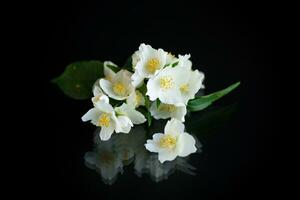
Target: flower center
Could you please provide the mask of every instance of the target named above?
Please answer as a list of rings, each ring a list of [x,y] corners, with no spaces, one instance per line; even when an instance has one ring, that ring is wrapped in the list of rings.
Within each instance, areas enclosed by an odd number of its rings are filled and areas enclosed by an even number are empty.
[[[159,110],[161,111],[172,112],[176,111],[176,107],[174,105],[168,104],[162,104],[159,106]]]
[[[147,69],[149,73],[154,74],[154,73],[159,67],[160,63],[158,59],[154,58],[153,58],[149,60],[146,65]]]
[[[165,148],[172,149],[176,144],[176,138],[170,135],[164,135],[159,141],[159,146],[163,148]]]
[[[125,85],[119,82],[117,84],[116,82],[113,86],[113,90],[116,94],[121,96],[125,96],[126,90],[125,86],[123,86]]]
[[[110,119],[109,114],[105,113],[104,113],[102,114],[101,115],[99,119],[98,124],[98,125],[102,127],[109,127],[110,123]]]
[[[189,84],[184,84],[180,86],[180,91],[183,93],[187,93],[189,90]]]
[[[170,89],[173,85],[173,79],[169,76],[164,77],[160,78],[160,84],[161,88],[166,89]]]

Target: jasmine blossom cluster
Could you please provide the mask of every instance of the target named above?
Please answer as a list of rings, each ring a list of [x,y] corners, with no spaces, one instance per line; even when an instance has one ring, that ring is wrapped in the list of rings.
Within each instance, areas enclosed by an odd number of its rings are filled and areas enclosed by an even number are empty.
[[[192,64],[189,54],[175,56],[161,49],[154,49],[149,45],[141,44],[139,48],[131,57],[132,63],[132,69],[121,69],[115,64],[109,61],[104,62],[104,76],[97,80],[93,88],[93,93],[92,102],[94,107],[87,112],[82,118],[83,121],[89,121],[96,126],[101,128],[100,133],[100,139],[105,141],[110,139],[113,133],[129,133],[134,124],[141,124],[147,121],[146,118],[149,114],[156,119],[172,119],[166,123],[165,134],[157,133],[153,135],[153,140],[148,140],[145,146],[147,150],[158,153],[158,157],[161,163],[168,160],[173,160],[178,156],[183,157],[195,152],[196,150],[194,138],[184,131],[184,126],[185,116],[187,112],[187,105],[190,100],[195,98],[195,94],[203,87],[204,74],[196,70],[192,70]]]

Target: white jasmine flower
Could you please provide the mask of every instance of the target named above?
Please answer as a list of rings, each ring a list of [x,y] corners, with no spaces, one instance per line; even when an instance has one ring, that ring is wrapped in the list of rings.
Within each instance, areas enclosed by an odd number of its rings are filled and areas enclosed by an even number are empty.
[[[134,75],[134,77],[150,78],[154,76],[160,71],[162,70],[166,63],[167,59],[167,52],[163,51],[162,49],[158,49],[158,50],[154,49],[149,45],[141,44],[139,48],[139,51],[134,54],[133,59],[133,64],[135,64],[135,68],[134,66],[135,72],[139,75]]]
[[[204,79],[204,74],[196,70],[192,71],[191,68],[192,64],[189,59],[191,55],[187,55],[183,56],[179,56],[178,63],[176,67],[169,66],[164,68],[158,75],[150,79],[147,84],[147,94],[152,102],[158,98],[160,101],[166,104],[181,105],[187,105],[189,99],[195,98],[195,95],[201,87],[203,87],[202,83]]]
[[[129,96],[126,101],[128,105],[132,105],[137,108],[137,107],[142,106],[146,105],[145,104],[145,99],[143,95],[140,91],[136,90],[132,92]]]
[[[116,117],[115,112],[112,106],[105,100],[101,100],[96,103],[95,102],[95,107],[91,109],[82,117],[82,121],[91,121],[91,123],[99,127],[101,127],[100,136],[101,140],[109,140],[114,131],[117,133],[121,132],[126,133],[128,133],[133,125],[129,118],[125,116],[120,116]]]
[[[150,151],[150,152],[154,152],[158,153],[158,158],[161,163],[174,160],[177,156],[183,157],[187,156],[192,153],[196,152],[195,139],[189,134],[185,132],[184,131],[184,124],[178,120],[174,118],[167,122],[167,123],[165,127],[164,134],[162,133],[157,133],[153,135],[153,139],[151,140],[147,140],[147,143],[145,145],[146,149]]]
[[[177,70],[178,67],[174,67],[168,66],[163,69],[158,75],[150,79],[149,80],[147,84],[147,91],[146,95],[148,95],[150,100],[154,101],[158,98],[163,103],[168,104],[179,105],[183,105],[183,102],[181,98],[181,93],[178,87],[178,82],[184,75],[185,77],[185,73],[182,73],[182,70]]]
[[[175,118],[183,122],[185,121],[185,118],[184,118],[187,112],[186,106],[184,105],[179,106],[168,104],[161,103],[157,109],[157,106],[155,101],[151,106],[150,109],[151,115],[156,119],[160,119]]]
[[[103,91],[110,97],[117,100],[123,100],[127,98],[132,92],[134,89],[133,85],[131,83],[131,75],[132,75],[129,71],[125,70],[121,70],[115,74],[112,70],[108,70],[108,68],[103,68],[107,70],[107,72],[106,73],[111,75],[110,80],[104,79],[105,78],[100,79],[100,85]]]
[[[135,109],[134,105],[131,105],[124,103],[119,107],[115,108],[117,115],[121,116],[125,116],[129,118],[133,124],[140,124],[145,122],[146,120],[145,116],[141,113],[136,110]]]

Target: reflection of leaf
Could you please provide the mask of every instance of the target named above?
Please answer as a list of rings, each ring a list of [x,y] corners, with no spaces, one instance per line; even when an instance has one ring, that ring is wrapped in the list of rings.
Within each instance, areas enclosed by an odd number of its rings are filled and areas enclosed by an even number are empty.
[[[85,99],[89,98],[92,94],[92,87],[94,83],[99,77],[103,77],[103,63],[99,61],[83,61],[81,62],[76,62],[71,64],[67,66],[64,72],[58,77],[52,80],[52,82],[57,84],[62,91],[68,96],[75,99]]]
[[[224,89],[208,95],[204,96],[197,97],[194,99],[189,101],[187,107],[188,110],[193,112],[195,111],[199,111],[204,109],[210,105],[215,101],[227,94],[239,86],[240,82],[236,82],[238,83],[233,84],[228,87]]]
[[[213,107],[204,111],[204,112],[197,114],[191,114],[190,119],[191,120],[187,120],[186,124],[187,128],[188,131],[195,132],[195,134],[199,133],[200,134],[204,134],[209,133],[213,130],[219,127],[223,124],[228,120],[230,119],[230,118],[237,108],[237,103],[235,103],[227,106],[217,107]],[[194,115],[200,115],[199,117]]]

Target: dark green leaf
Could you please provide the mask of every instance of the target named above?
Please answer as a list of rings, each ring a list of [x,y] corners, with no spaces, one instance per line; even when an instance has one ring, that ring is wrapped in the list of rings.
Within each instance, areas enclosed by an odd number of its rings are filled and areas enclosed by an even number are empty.
[[[75,99],[86,99],[92,96],[92,89],[93,85],[97,79],[103,77],[103,63],[99,61],[82,61],[80,62],[76,62],[71,64],[67,66],[64,72],[58,77],[52,80],[53,83],[57,84],[60,89],[68,96]]]
[[[210,105],[215,101],[227,94],[239,86],[240,82],[236,82],[238,83],[233,84],[228,87],[224,89],[208,95],[204,96],[197,97],[194,99],[189,101],[187,107],[188,110],[193,112],[195,111],[199,111],[204,109]]]

